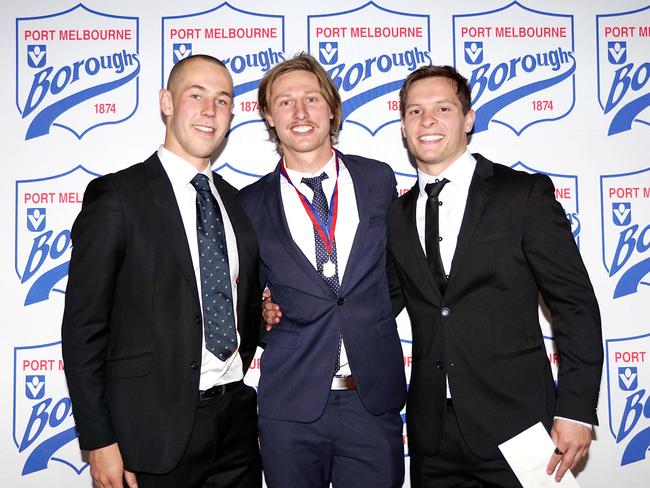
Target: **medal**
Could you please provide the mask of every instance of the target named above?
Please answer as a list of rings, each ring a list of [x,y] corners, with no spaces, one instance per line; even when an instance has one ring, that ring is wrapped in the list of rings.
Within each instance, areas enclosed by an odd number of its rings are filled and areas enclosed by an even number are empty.
[[[336,272],[336,266],[328,257],[328,260],[323,263],[322,272],[324,277],[329,278],[335,276]]]

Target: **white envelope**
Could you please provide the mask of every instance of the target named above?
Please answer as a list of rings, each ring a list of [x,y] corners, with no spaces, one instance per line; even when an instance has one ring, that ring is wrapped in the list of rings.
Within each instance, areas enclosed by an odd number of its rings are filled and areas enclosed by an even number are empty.
[[[569,469],[558,484],[555,480],[554,475],[549,476],[545,471],[555,447],[551,439],[541,422],[536,424],[498,446],[513,471],[524,488],[579,488],[578,483]]]

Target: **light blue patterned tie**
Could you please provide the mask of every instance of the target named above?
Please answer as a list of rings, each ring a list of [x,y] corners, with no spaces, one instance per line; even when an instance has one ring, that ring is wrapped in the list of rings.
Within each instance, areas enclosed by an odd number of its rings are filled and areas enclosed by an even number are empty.
[[[232,297],[231,282],[224,225],[220,209],[210,188],[208,177],[202,174],[197,174],[191,181],[197,192],[196,202],[197,218],[197,233],[199,257],[204,331],[206,346],[209,351],[222,361],[227,360],[237,348],[237,342]]]

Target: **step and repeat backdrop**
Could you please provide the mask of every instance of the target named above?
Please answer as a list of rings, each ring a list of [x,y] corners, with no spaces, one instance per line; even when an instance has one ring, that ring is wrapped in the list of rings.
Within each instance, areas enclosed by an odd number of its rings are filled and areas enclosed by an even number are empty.
[[[158,107],[158,92],[174,63],[193,53],[208,53],[222,59],[234,77],[236,98],[231,133],[213,168],[234,185],[242,188],[273,169],[278,159],[261,123],[256,100],[258,81],[271,67],[303,50],[315,56],[331,75],[343,98],[343,121],[339,149],[389,162],[396,174],[400,193],[413,186],[416,177],[400,134],[398,91],[405,76],[423,64],[453,64],[471,81],[476,119],[470,150],[522,171],[547,173],[553,180],[597,292],[602,311],[605,358],[595,440],[578,480],[582,487],[646,487],[650,476],[650,215],[650,5],[647,1],[449,0],[338,0],[330,2],[277,0],[181,1],[24,0],[3,2],[0,8],[2,37],[0,91],[2,147],[0,270],[3,324],[0,333],[0,485],[7,487],[90,487],[89,470],[77,442],[61,356],[60,328],[71,248],[70,230],[89,180],[146,159],[162,141],[164,130]],[[555,371],[562,358],[554,351],[552,327],[539,307],[549,360]],[[407,318],[399,320],[407,374],[411,365],[411,336]],[[246,380],[255,386],[259,374],[257,358]],[[405,433],[405,464],[409,462]]]

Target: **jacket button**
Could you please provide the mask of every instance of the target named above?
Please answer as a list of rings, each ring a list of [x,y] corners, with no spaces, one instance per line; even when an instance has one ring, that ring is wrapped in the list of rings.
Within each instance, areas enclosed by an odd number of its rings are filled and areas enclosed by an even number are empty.
[[[339,297],[337,301],[338,306],[339,305],[343,305],[345,301],[345,298],[341,297]]]
[[[201,317],[200,315],[196,315],[195,318],[195,323],[200,325],[201,323]]]
[[[436,369],[442,370],[443,368],[443,363],[441,361],[437,361],[435,365]]]
[[[199,368],[199,363],[197,361],[193,361],[191,364],[191,368],[195,370]]]
[[[449,308],[445,307],[443,307],[440,312],[442,317],[446,317],[450,315],[451,312]]]

